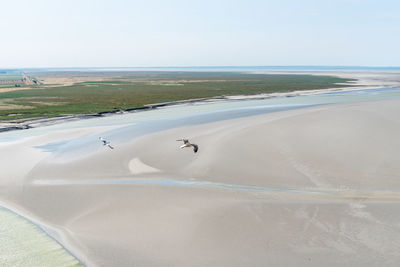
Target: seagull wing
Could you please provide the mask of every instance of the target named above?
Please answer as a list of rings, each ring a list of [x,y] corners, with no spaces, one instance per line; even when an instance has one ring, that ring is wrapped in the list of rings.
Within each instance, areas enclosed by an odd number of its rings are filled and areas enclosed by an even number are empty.
[[[99,140],[104,144],[102,145],[106,145],[110,142],[107,142],[104,138],[100,137],[99,136]]]
[[[108,143],[108,146],[110,149],[114,149],[114,147],[109,144]]]
[[[191,144],[193,148],[194,153],[197,153],[198,149],[198,145],[196,144]]]

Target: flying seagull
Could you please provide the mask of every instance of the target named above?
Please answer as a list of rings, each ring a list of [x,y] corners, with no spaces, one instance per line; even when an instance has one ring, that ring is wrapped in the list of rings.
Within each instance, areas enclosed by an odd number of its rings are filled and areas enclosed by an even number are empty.
[[[110,142],[101,137],[99,137],[99,139],[103,144],[103,146],[107,146],[106,145],[111,149],[114,149],[114,147],[110,145]]]
[[[187,147],[193,147],[194,154],[195,152],[196,154],[198,150],[198,146],[199,145],[190,143],[188,139],[179,139],[175,141],[183,141],[184,144],[181,146],[180,147],[181,149]]]

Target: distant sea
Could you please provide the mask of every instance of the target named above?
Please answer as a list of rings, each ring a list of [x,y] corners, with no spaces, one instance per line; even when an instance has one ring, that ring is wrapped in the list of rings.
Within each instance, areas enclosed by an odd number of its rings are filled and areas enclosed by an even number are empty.
[[[0,72],[25,71],[400,71],[400,66],[182,66],[173,66],[169,67],[159,66],[155,66],[151,67],[73,67],[51,68],[31,68],[9,69],[0,69]]]

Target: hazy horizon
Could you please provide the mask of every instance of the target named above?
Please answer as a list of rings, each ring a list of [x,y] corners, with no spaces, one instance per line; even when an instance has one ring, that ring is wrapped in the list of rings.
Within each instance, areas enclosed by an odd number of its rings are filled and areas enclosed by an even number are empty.
[[[2,15],[0,19],[0,30],[2,34],[0,45],[0,68],[57,68],[80,67],[88,68],[105,67],[127,67],[134,68],[157,67],[268,66],[366,66],[381,67],[400,66],[400,55],[397,51],[400,41],[400,3],[392,0],[386,0],[378,2],[370,0],[340,0],[329,3],[315,0],[296,1],[292,0],[272,1],[251,0],[246,2],[221,0],[217,2],[206,0],[201,2],[174,0],[170,1],[152,0],[146,2],[117,0],[112,2],[103,0],[63,1],[38,0],[34,1],[18,0],[2,2]]]
[[[341,66],[335,65],[290,65],[252,66],[238,65],[222,66],[214,65],[216,66],[209,65],[211,66],[146,66],[142,67],[138,66],[83,66],[73,67],[75,66],[67,67],[34,67],[22,68],[24,67],[8,68],[0,67],[0,71],[9,71],[44,70],[102,70],[126,70],[130,71],[141,70],[192,70],[190,69],[197,70],[254,70],[277,70],[275,71],[284,70],[297,70],[301,71],[326,70],[400,70],[400,66],[361,66],[345,65]]]

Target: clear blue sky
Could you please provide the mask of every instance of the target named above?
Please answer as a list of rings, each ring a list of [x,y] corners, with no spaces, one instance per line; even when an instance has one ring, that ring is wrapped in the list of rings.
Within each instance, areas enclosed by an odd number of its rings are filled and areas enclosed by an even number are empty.
[[[245,0],[241,1],[229,0],[203,0],[199,1],[161,0],[12,0],[0,2],[0,68],[15,67],[66,67],[135,66],[187,66],[256,65],[343,65],[400,66],[400,1],[396,0]]]

